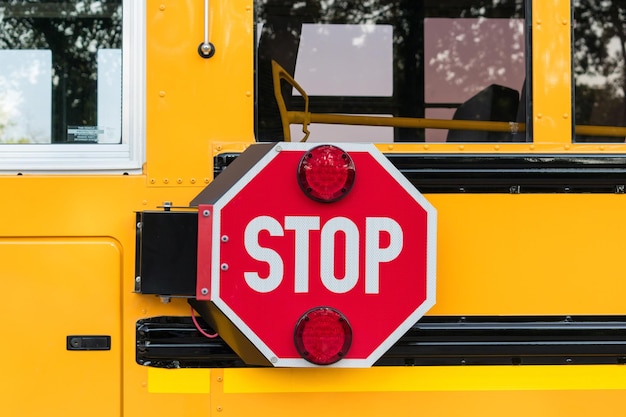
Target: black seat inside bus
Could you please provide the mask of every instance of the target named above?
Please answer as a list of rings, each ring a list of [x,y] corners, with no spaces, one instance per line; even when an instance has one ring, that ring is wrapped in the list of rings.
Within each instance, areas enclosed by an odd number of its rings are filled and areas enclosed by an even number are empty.
[[[515,121],[518,123],[523,123],[528,125],[526,118],[527,113],[526,108],[526,100],[527,94],[526,90],[527,86],[525,79],[521,89],[520,98],[517,111],[517,115]],[[511,134],[513,142],[526,142],[531,140],[529,135],[526,134],[526,132],[520,132]]]
[[[492,84],[479,92],[466,101],[458,107],[453,116],[453,120],[498,121],[508,122],[517,120],[520,96],[517,90],[502,85]],[[513,141],[511,132],[496,132],[465,130],[449,130],[447,137],[447,142],[509,142]]]

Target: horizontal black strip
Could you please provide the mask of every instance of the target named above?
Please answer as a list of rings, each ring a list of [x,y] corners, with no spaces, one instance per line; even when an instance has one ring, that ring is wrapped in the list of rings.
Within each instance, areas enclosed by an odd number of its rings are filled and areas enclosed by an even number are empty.
[[[448,154],[386,154],[387,158],[423,193],[624,193],[626,184],[626,155],[540,155],[536,154],[512,155],[474,154],[470,155]],[[220,154],[215,159],[215,175],[219,174],[231,162],[236,158],[238,154]]]
[[[626,157],[620,155],[602,156],[580,155],[492,155],[488,154],[476,155],[385,154],[389,160],[421,191],[425,193],[559,193],[593,192],[602,193],[623,193],[626,182]]]
[[[408,331],[375,365],[380,366],[431,365],[555,364],[616,364],[626,363],[626,316],[610,316],[486,317],[425,317]],[[189,317],[157,317],[137,321],[137,363],[157,367],[240,367],[246,366],[220,338],[208,339],[197,331]]]

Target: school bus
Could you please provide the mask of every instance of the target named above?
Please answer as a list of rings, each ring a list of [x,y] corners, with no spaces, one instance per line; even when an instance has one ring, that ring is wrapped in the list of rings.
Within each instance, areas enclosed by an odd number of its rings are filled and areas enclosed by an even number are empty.
[[[413,415],[550,416],[623,415],[622,404],[626,389],[626,269],[622,264],[626,247],[626,159],[625,51],[626,1],[538,0],[255,0],[2,0],[0,4],[0,272],[6,292],[0,304],[2,318],[0,408],[5,416],[162,416]],[[436,304],[370,367],[345,368],[327,365],[274,367],[247,363],[224,334],[214,338],[211,313],[195,312],[199,207],[191,203],[235,164],[242,153],[262,143],[302,142],[349,148],[352,142],[371,143],[437,210]]]

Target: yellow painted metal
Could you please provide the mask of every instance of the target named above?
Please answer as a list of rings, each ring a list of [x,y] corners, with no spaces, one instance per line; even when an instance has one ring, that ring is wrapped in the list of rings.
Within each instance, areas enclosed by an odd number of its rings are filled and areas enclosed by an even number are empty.
[[[550,142],[568,144],[572,143],[572,91],[571,68],[571,15],[570,2],[561,0],[532,0],[532,94],[533,138],[535,142]]]
[[[213,415],[269,415],[279,417],[284,417],[296,415],[305,417],[358,415],[363,417],[387,415],[412,417],[417,415],[440,416],[472,416],[499,417],[503,415],[518,417],[536,416],[541,417],[566,416],[571,417],[582,417],[591,415],[620,416],[624,414],[620,406],[624,392],[617,390],[597,390],[575,391],[571,390],[541,391],[461,391],[447,390],[443,391],[411,392],[357,392],[321,393],[317,392],[260,394],[223,394],[217,391],[212,395]]]
[[[534,415],[547,416],[584,416],[602,409],[603,415],[621,415],[620,407],[610,407],[624,395],[626,369],[621,366],[502,366],[473,367],[404,367],[361,369],[258,369],[174,370],[150,372],[150,385],[161,386],[169,383],[165,375],[179,373],[211,383],[210,408],[211,414],[288,416],[296,414],[305,416],[334,415],[350,415],[377,416],[383,414],[410,416],[419,414],[450,416],[479,414],[489,416],[507,415],[520,416]]]
[[[3,361],[0,389],[2,415],[29,416],[50,415],[49,411],[54,410],[55,415],[70,415],[81,409],[99,408],[100,415],[119,415],[121,408],[121,373],[122,341],[119,336],[121,328],[121,299],[120,295],[122,255],[122,248],[118,240],[102,237],[16,237],[0,239],[0,274],[3,284],[3,299],[0,305],[0,315],[3,319],[0,355]],[[66,350],[67,335],[113,335],[111,350],[87,352]],[[40,217],[54,220],[46,215],[44,206],[40,206]]]
[[[216,47],[215,55],[209,59],[201,58],[197,52],[198,45],[204,40],[204,2],[200,0],[147,0],[147,63],[146,99],[147,111],[147,157],[146,172],[151,186],[192,186],[212,179],[212,159],[210,142],[215,140],[228,141],[253,141],[253,45],[252,35],[253,13],[251,0],[238,1],[214,0],[210,1],[210,40]]]
[[[454,366],[397,368],[393,367],[378,367],[370,369],[280,369],[276,370],[262,369],[224,369],[223,391],[227,394],[278,393],[343,392],[400,392],[423,391],[503,391],[573,390],[626,390],[626,367],[603,366],[580,366],[574,367],[552,366],[512,366],[476,366],[464,367]]]
[[[437,194],[428,196],[429,201],[438,209],[438,260],[437,303],[429,314],[456,315],[477,315],[624,314],[624,301],[622,295],[626,288],[626,282],[622,279],[624,271],[616,262],[626,250],[626,229],[619,220],[626,209],[626,194]]]
[[[180,369],[171,369],[151,367],[148,370],[148,393],[166,393],[170,394],[174,393],[189,394],[209,394],[211,387],[211,370],[207,369],[186,368]]]
[[[0,384],[0,414],[10,416],[62,416],[85,413],[93,417],[126,416],[317,416],[322,415],[559,416],[620,415],[625,391],[623,366],[515,367],[406,367],[357,370],[158,370],[136,364],[136,321],[142,318],[167,315],[188,316],[186,300],[176,299],[164,304],[158,297],[134,294],[135,211],[155,209],[165,201],[184,206],[212,179],[213,158],[218,152],[240,152],[253,142],[253,9],[251,0],[211,0],[210,39],[217,46],[214,58],[202,60],[196,51],[203,37],[203,2],[199,0],[146,0],[147,44],[147,87],[146,162],[142,176],[29,175],[0,177],[0,276],[3,284],[1,357],[4,362]],[[438,208],[438,302],[430,314],[626,314],[623,300],[626,284],[621,260],[626,249],[623,215],[626,211],[626,196],[615,194],[459,195],[436,194],[426,196]],[[569,74],[569,2],[533,1],[534,143],[504,144],[379,144],[384,152],[455,153],[624,153],[626,148],[619,144],[571,144]],[[110,352],[70,352],[64,346],[68,334],[107,334],[113,338]]]

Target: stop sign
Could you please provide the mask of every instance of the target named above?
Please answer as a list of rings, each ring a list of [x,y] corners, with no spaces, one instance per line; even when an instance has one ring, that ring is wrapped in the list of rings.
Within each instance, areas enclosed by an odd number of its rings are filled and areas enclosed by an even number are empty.
[[[340,315],[340,319],[351,331],[351,344],[339,352],[340,358],[332,367],[369,367],[435,304],[436,210],[388,160],[372,145],[342,144],[340,148],[352,158],[355,173],[352,188],[336,201],[321,202],[311,198],[299,184],[297,170],[304,155],[317,145],[306,143],[254,144],[243,153],[201,193],[190,203],[199,207],[197,295],[192,304],[216,329],[221,336],[247,363],[291,367],[316,366],[305,357],[294,340],[297,325],[313,309],[328,308]]]

